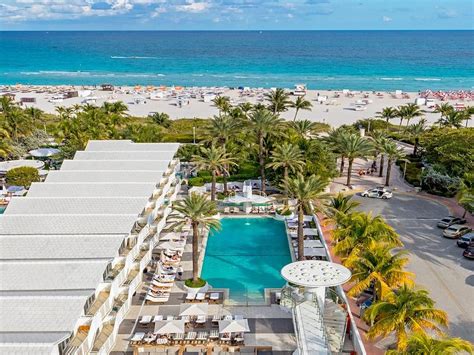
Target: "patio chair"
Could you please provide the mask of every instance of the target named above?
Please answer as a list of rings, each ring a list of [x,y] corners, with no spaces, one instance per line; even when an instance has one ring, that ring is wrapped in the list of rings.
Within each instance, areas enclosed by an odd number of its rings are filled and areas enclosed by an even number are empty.
[[[275,302],[278,304],[280,304],[281,300],[281,292],[276,292],[275,295]]]
[[[233,209],[233,213],[240,213],[240,209],[238,207],[234,207]]]
[[[201,343],[207,342],[208,338],[208,332],[204,331],[200,332],[199,332],[197,336],[196,340]]]
[[[150,315],[145,315],[143,316],[142,316],[139,322],[139,324],[143,325],[147,325],[151,322],[153,317]]]
[[[131,339],[130,338],[130,343],[135,344],[141,342],[145,336],[145,333],[143,332],[138,332],[134,334],[133,335]]]
[[[197,301],[201,302],[205,300],[206,294],[204,293],[197,293],[195,299]]]
[[[211,331],[210,329],[209,339],[211,340],[215,340],[219,339],[219,333],[217,329],[212,329]]]
[[[230,212],[230,208],[229,207],[225,207],[224,209],[224,213],[227,214],[231,213]]]
[[[166,315],[166,320],[169,321],[175,320],[175,317],[172,315],[168,315],[167,317]]]
[[[196,325],[202,326],[206,326],[205,325],[207,321],[207,317],[204,315],[199,315],[195,321]]]
[[[211,325],[214,326],[218,326],[220,319],[221,321],[221,316],[217,315],[214,315],[211,321]]]
[[[211,303],[216,303],[218,302],[220,298],[220,294],[217,292],[213,292],[211,293],[210,294],[209,299]]]
[[[154,322],[162,321],[163,319],[163,315],[155,315],[153,319],[153,323]]]
[[[147,301],[154,303],[166,303],[169,299],[169,293],[168,295],[160,296],[155,296],[151,294],[147,294],[146,298],[146,302]]]
[[[195,340],[197,336],[197,333],[193,331],[186,333],[185,339],[187,342],[191,342]]]
[[[196,294],[197,293],[192,293],[188,292],[186,296],[185,300],[191,302],[195,300]]]

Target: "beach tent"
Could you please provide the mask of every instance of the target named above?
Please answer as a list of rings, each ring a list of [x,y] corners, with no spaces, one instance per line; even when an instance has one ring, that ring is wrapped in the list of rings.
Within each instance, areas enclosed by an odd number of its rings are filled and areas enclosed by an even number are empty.
[[[179,315],[182,316],[192,316],[207,315],[208,313],[208,303],[185,303],[180,305],[180,311]]]
[[[219,321],[219,333],[233,333],[248,332],[250,331],[247,319],[241,319],[237,320],[223,320]]]
[[[182,335],[185,331],[185,324],[184,320],[173,320],[169,321],[161,321],[155,322],[155,333],[159,335],[177,333]]]

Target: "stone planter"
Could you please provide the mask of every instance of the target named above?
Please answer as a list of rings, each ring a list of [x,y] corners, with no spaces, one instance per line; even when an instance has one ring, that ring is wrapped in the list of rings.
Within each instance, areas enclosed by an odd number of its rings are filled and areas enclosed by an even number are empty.
[[[204,286],[200,287],[189,287],[184,284],[183,285],[186,292],[191,293],[203,293],[207,292],[210,288],[210,286],[206,281],[206,284]]]

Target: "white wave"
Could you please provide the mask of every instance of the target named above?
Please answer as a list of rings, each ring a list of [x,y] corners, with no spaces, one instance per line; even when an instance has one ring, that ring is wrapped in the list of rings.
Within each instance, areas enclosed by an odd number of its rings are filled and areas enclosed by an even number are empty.
[[[157,57],[151,56],[112,56],[109,58],[116,59],[157,59]]]
[[[404,78],[394,77],[396,78],[388,77],[384,77],[380,78],[380,80],[387,81],[402,81],[403,79]]]
[[[441,81],[441,79],[439,78],[416,78],[413,80],[418,81]]]

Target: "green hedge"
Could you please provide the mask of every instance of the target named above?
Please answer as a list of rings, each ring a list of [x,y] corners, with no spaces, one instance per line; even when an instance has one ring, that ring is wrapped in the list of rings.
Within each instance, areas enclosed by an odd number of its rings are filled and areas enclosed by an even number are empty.
[[[202,186],[206,183],[211,183],[212,179],[212,176],[208,175],[202,175],[204,176],[200,176],[189,178],[188,181],[188,185],[191,186]],[[237,181],[241,181],[255,179],[258,177],[253,174],[236,174],[228,177],[227,180],[228,182]],[[223,183],[223,177],[219,175],[216,179],[216,182],[221,183]]]
[[[6,175],[6,180],[9,185],[22,186],[28,188],[32,182],[39,182],[40,178],[38,170],[32,167],[17,167],[19,168],[14,168],[8,171]]]

